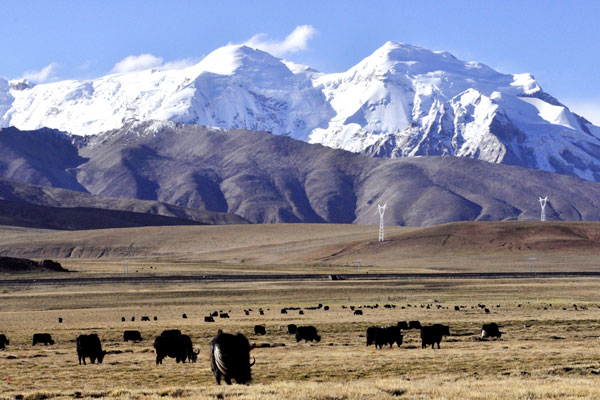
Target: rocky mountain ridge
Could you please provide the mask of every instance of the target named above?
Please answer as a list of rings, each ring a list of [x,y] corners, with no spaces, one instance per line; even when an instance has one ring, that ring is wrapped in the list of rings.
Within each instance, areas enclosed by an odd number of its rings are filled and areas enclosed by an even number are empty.
[[[393,159],[373,158],[264,132],[219,129],[164,121],[129,122],[120,129],[95,136],[79,137],[45,129],[37,131],[20,131],[15,128],[0,129],[0,153],[8,155],[0,161],[0,177],[53,187],[76,188],[95,196],[153,201],[182,208],[234,214],[255,223],[301,222],[377,224],[377,204],[387,203],[386,223],[392,225],[429,226],[452,221],[475,220],[539,220],[538,196],[551,196],[546,210],[549,220],[600,220],[600,184],[564,175],[458,157],[409,157]],[[53,153],[48,158],[39,155],[45,152]],[[55,163],[56,159],[69,160],[62,164]]]
[[[232,129],[267,131],[301,140],[377,157],[437,156],[442,155],[481,159],[488,162],[515,165],[596,180],[600,179],[600,128],[570,111],[568,107],[546,92],[530,74],[503,74],[481,63],[460,61],[448,52],[433,51],[402,43],[388,42],[344,73],[325,74],[303,68],[247,46],[231,45],[217,49],[195,65],[175,70],[152,69],[129,73],[113,74],[87,81],[70,80],[32,86],[0,79],[0,127],[14,126],[25,131],[47,127],[79,135],[90,135],[116,129],[132,121],[162,120]]]

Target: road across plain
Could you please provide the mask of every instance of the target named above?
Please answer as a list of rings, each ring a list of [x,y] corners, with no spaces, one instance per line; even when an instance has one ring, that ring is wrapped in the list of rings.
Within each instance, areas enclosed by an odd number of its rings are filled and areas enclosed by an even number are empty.
[[[392,280],[456,279],[530,279],[565,278],[600,278],[600,272],[577,271],[569,272],[500,272],[478,273],[398,273],[354,274],[214,274],[192,275],[159,275],[125,276],[58,278],[34,278],[0,279],[0,286],[45,285],[69,285],[127,283],[136,284],[155,283],[219,282],[303,281]]]

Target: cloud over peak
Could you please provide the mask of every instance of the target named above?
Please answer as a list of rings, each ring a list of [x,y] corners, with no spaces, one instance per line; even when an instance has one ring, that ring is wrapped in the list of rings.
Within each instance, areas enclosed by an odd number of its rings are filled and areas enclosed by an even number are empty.
[[[43,83],[55,80],[57,80],[56,72],[59,66],[57,63],[54,62],[50,64],[39,70],[31,70],[24,73],[20,79],[28,81],[35,84]]]
[[[188,58],[165,62],[163,58],[152,55],[152,54],[145,53],[138,55],[131,55],[126,57],[114,65],[110,73],[125,73],[139,71],[154,68],[158,68],[162,70],[181,69],[185,68],[199,61],[193,58]]]
[[[308,49],[308,43],[318,32],[312,25],[301,25],[296,27],[293,31],[282,40],[268,40],[266,34],[262,33],[255,35],[246,42],[244,44],[267,52],[277,57],[281,57],[287,54],[294,53]]]
[[[163,64],[163,60],[161,57],[157,57],[151,54],[141,54],[139,55],[131,55],[126,57],[122,60],[116,63],[113,67],[111,71],[113,73],[122,73],[138,71],[152,68],[157,67]]]

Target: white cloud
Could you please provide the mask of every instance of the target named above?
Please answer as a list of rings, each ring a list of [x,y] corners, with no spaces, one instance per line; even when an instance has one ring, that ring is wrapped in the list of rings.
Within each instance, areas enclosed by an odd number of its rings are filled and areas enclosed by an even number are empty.
[[[136,56],[134,55],[128,56],[114,65],[111,71],[113,73],[122,73],[139,71],[154,68],[158,68],[162,70],[184,69],[198,62],[200,60],[193,58],[188,58],[165,62],[162,57],[158,57],[151,54],[141,54]]]
[[[32,83],[42,83],[58,79],[56,78],[56,70],[58,69],[59,65],[53,62],[40,70],[33,70],[25,72],[20,79],[27,80]]]
[[[125,57],[124,59],[116,63],[110,72],[117,73],[121,73],[138,71],[152,68],[161,66],[163,64],[163,60],[161,57],[157,57],[151,54],[142,54],[135,56],[133,55]]]
[[[91,60],[87,59],[89,60],[84,61],[79,67],[80,70],[85,71],[92,67],[96,62],[96,60]]]
[[[183,58],[185,59],[181,59],[168,62],[164,63],[160,68],[160,69],[167,70],[174,70],[183,69],[196,64],[197,63],[202,59],[198,58]]]
[[[273,40],[267,40],[267,35],[263,33],[254,36],[246,42],[244,44],[248,46],[262,50],[279,57],[283,56],[287,54],[305,50],[308,48],[308,41],[316,35],[318,31],[312,25],[302,25],[296,27],[283,41]]]
[[[600,126],[600,98],[596,99],[586,99],[568,100],[563,103],[568,106],[570,110],[582,116],[591,122],[595,125]]]

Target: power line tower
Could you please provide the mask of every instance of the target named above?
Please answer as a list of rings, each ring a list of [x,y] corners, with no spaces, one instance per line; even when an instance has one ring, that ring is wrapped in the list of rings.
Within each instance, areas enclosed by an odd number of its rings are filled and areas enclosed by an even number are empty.
[[[539,200],[539,201],[541,208],[540,222],[541,221],[546,221],[546,217],[545,208],[547,203],[548,197],[549,196],[547,196],[543,198],[540,195]]]
[[[380,216],[379,237],[379,242],[383,242],[385,240],[384,223],[384,215],[387,205],[386,203],[382,206],[378,204],[378,211]]]

